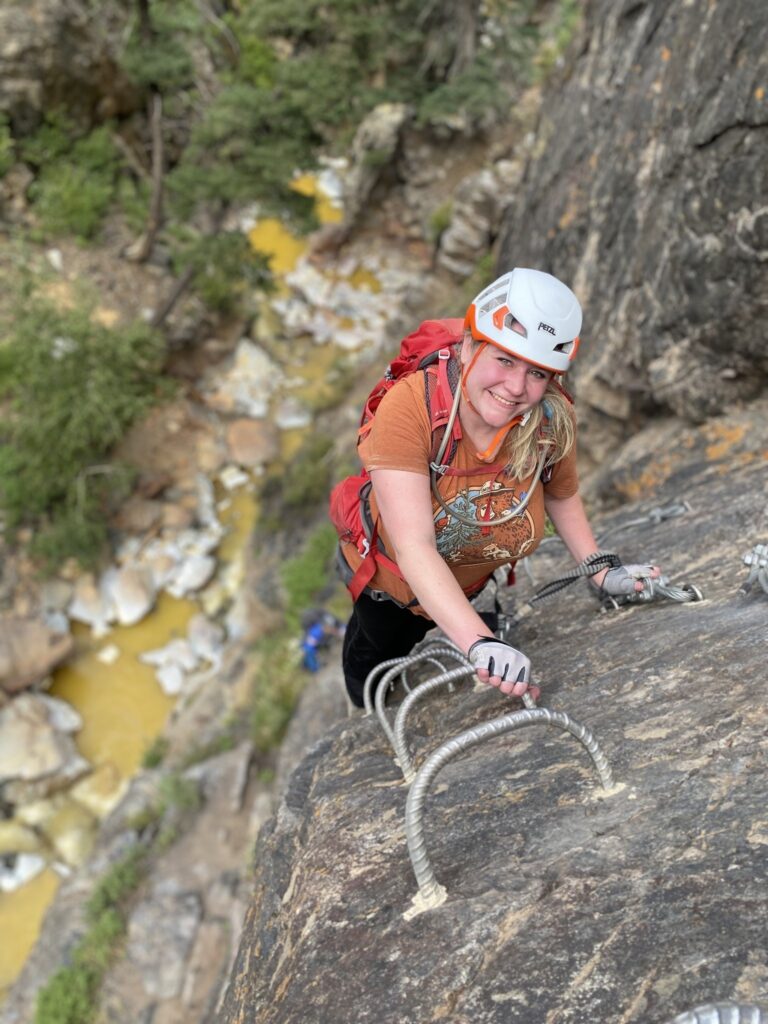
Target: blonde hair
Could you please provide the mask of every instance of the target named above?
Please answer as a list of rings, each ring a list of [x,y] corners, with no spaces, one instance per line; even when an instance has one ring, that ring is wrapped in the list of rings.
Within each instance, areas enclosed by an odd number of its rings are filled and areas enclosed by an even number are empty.
[[[560,390],[553,377],[548,383],[543,400],[532,410],[528,422],[517,426],[509,432],[502,448],[502,455],[507,461],[507,472],[516,479],[523,479],[533,473],[543,446],[548,449],[546,465],[551,466],[565,457],[571,450],[575,442],[575,419],[571,403]]]

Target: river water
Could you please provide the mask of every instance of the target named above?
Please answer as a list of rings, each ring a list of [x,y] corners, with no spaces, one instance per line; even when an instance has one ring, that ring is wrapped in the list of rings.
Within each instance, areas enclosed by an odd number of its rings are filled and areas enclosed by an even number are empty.
[[[66,797],[61,798],[60,829],[75,829],[83,859],[96,832],[97,821],[116,805],[153,741],[162,733],[175,702],[162,691],[152,667],[139,661],[139,654],[165,646],[172,638],[185,638],[189,621],[200,608],[199,601],[174,599],[163,592],[151,613],[135,626],[114,628],[103,638],[95,640],[87,627],[74,626],[78,653],[72,661],[55,672],[50,693],[74,706],[84,723],[76,738],[79,751],[94,767],[77,794],[85,803]],[[18,890],[0,894],[0,1001],[22,968],[38,936],[44,915],[59,888],[59,874],[48,866]],[[243,556],[258,515],[254,486],[220,497],[217,513],[228,531],[218,548],[219,575],[228,574],[228,589],[242,576]],[[253,247],[268,254],[277,283],[293,268],[307,246],[305,241],[294,236],[279,220],[267,219],[257,222],[248,234]],[[310,347],[303,363],[295,367],[295,375],[305,380],[290,392],[300,398],[318,385],[336,354],[333,344]],[[304,175],[293,184],[298,190],[315,197],[318,216],[323,224],[340,220],[341,210],[320,190],[314,177]],[[289,456],[304,438],[307,428],[282,431],[282,456]],[[374,276],[362,270],[359,285],[367,273],[371,289],[377,285]]]

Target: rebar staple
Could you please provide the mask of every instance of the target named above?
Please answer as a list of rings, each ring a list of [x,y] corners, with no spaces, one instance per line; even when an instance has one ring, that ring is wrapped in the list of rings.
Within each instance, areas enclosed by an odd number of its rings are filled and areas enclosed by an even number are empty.
[[[746,593],[750,591],[755,582],[759,583],[764,592],[768,593],[768,545],[758,544],[750,551],[743,555],[743,563],[750,567],[748,578],[740,588],[742,592]]]
[[[668,1024],[768,1024],[768,1011],[756,1005],[727,1002],[703,1005],[676,1017]]]
[[[375,711],[384,732],[394,750],[395,742],[394,734],[386,716],[385,705],[388,692],[396,676],[409,666],[425,660],[424,654],[419,654],[393,660],[396,662],[385,672],[378,685],[375,696]],[[377,668],[371,672],[366,680],[364,691],[364,698],[366,709],[370,706],[370,691],[369,682],[381,666],[377,666]],[[430,649],[430,655],[444,654],[450,656],[455,656],[455,650],[451,647],[441,647],[435,646]]]
[[[417,774],[408,794],[405,816],[405,828],[409,854],[419,890],[414,906],[414,912],[436,905],[445,898],[445,890],[438,882],[429,862],[424,836],[423,813],[427,795],[435,777],[446,763],[464,751],[486,740],[529,725],[538,724],[550,725],[570,733],[585,746],[594,764],[604,788],[609,790],[613,785],[612,774],[606,758],[590,731],[564,713],[537,708],[520,711],[479,725],[462,733],[446,742],[428,758]]]
[[[406,782],[411,782],[415,776],[405,736],[405,728],[407,717],[414,705],[440,686],[475,675],[475,669],[469,664],[443,673],[428,680],[416,687],[403,701],[396,714],[394,729],[394,746],[398,762]]]

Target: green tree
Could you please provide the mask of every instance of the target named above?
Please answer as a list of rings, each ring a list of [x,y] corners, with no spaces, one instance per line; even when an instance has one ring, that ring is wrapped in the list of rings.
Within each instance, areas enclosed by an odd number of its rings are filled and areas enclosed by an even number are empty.
[[[4,399],[0,427],[0,504],[6,524],[12,529],[24,524],[35,527],[37,551],[53,561],[73,554],[85,562],[95,557],[104,534],[102,501],[121,474],[99,464],[135,417],[158,395],[163,353],[162,339],[142,322],[114,331],[94,322],[86,304],[65,312],[37,299],[20,303],[11,336],[0,349],[0,393]]]

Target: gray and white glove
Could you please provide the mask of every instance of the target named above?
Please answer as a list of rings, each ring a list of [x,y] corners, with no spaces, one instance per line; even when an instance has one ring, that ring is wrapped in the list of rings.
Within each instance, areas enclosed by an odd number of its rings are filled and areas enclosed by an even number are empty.
[[[470,662],[475,668],[488,671],[490,677],[498,677],[506,684],[524,683],[528,685],[530,678],[531,664],[529,659],[521,652],[504,641],[489,637],[479,639],[472,644],[468,651],[468,657]]]
[[[624,596],[633,594],[637,591],[636,583],[646,577],[657,578],[659,574],[658,567],[646,564],[632,564],[628,565],[622,565],[608,570],[599,589],[604,593],[614,597]]]

